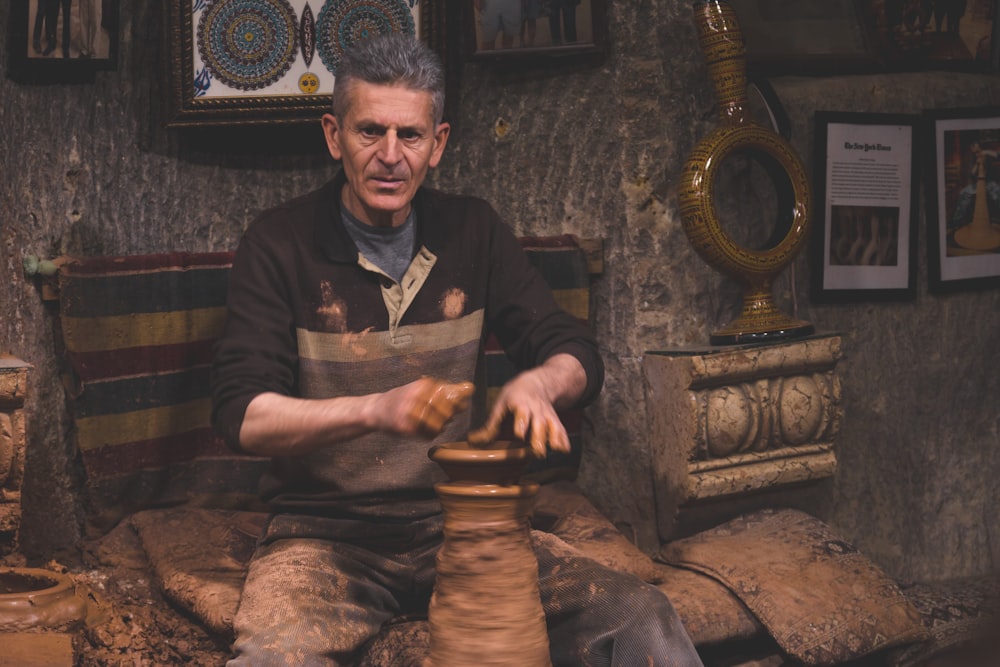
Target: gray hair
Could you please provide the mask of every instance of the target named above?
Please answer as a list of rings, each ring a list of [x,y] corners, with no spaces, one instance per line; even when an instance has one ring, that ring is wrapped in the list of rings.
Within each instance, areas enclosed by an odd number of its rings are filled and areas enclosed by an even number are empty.
[[[388,33],[358,42],[345,52],[336,70],[332,104],[333,114],[342,122],[349,110],[351,85],[356,81],[385,85],[402,85],[409,89],[431,93],[435,123],[441,123],[444,111],[445,87],[445,75],[440,59],[428,46],[415,37],[399,33]]]

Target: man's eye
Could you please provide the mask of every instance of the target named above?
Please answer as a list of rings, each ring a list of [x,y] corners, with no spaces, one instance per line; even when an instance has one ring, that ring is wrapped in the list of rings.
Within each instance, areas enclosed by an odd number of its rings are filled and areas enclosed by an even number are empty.
[[[373,127],[361,127],[360,130],[360,134],[365,137],[375,137],[379,136],[379,132],[377,128]]]
[[[418,139],[420,136],[419,132],[410,130],[405,130],[399,132],[400,139],[408,141]]]

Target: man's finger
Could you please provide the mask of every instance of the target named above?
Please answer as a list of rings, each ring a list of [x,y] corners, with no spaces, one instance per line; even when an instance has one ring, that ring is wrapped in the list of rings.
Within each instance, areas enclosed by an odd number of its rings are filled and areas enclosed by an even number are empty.
[[[436,411],[449,419],[457,413],[466,409],[469,403],[469,398],[475,389],[471,383],[439,385],[435,390],[428,403],[429,408]]]
[[[446,395],[448,400],[455,404],[461,404],[463,410],[468,405],[468,401],[475,389],[474,385],[470,382],[463,382],[461,383],[447,385],[447,390]]]
[[[542,459],[546,457],[547,451],[547,444],[549,437],[548,429],[546,428],[547,424],[543,421],[540,423],[537,421],[532,423],[531,428],[531,442],[532,451],[536,458]]]
[[[474,392],[474,385],[467,382],[452,384],[441,382],[437,382],[420,393],[411,414],[416,419],[418,430],[427,437],[433,437],[440,433],[444,426],[456,413],[468,408],[469,397]]]
[[[552,450],[568,454],[571,450],[571,445],[569,441],[568,436],[561,422],[550,424],[550,430],[549,443]]]
[[[468,433],[467,438],[467,442],[472,445],[480,447],[487,445],[494,441],[496,437],[496,430],[487,426],[485,426],[477,430]]]
[[[508,412],[508,408],[505,403],[498,401],[494,406],[486,422],[483,427],[475,431],[471,432],[467,435],[467,440],[470,444],[481,447],[486,445],[495,441],[500,431],[501,425]]]

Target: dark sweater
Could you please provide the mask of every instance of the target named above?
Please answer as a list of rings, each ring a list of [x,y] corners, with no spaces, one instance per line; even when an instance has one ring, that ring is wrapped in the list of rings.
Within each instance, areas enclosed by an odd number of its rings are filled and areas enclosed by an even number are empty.
[[[263,391],[314,399],[381,392],[429,375],[453,382],[472,381],[483,390],[483,345],[492,331],[518,368],[532,368],[556,353],[569,353],[581,361],[589,381],[580,405],[593,401],[603,383],[603,365],[590,331],[556,305],[548,285],[527,260],[512,232],[484,200],[421,188],[414,200],[417,217],[417,254],[400,285],[361,259],[339,216],[343,174],[319,190],[265,212],[249,226],[235,255],[230,280],[226,329],[216,348],[212,372],[213,424],[233,448],[239,449],[238,435],[248,403]],[[428,440],[373,432],[305,456],[276,458],[261,485],[262,496],[276,511],[352,518],[360,517],[402,520],[424,517],[439,511],[432,484],[443,477],[427,456]],[[433,442],[460,441],[482,417],[481,410],[457,416]]]

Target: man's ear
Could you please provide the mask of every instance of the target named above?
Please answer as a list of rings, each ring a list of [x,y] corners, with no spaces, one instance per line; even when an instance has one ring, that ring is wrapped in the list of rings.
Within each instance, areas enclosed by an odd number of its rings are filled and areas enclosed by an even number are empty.
[[[436,168],[440,161],[444,151],[450,132],[450,125],[443,121],[436,126],[434,134],[434,147],[430,158],[429,165],[432,168]]]
[[[322,115],[321,122],[329,153],[336,160],[340,160],[342,156],[342,151],[339,144],[340,134],[339,124],[336,117],[330,113]]]

